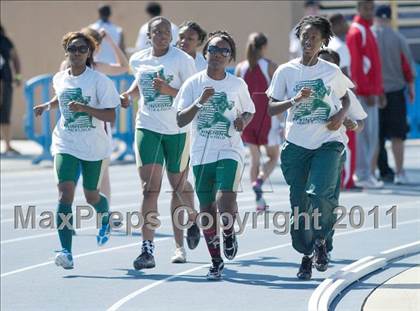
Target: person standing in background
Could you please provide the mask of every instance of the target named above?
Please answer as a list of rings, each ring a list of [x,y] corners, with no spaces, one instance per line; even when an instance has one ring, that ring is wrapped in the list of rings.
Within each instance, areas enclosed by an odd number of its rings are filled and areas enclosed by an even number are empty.
[[[99,32],[101,29],[105,30],[107,34],[124,53],[125,51],[125,46],[123,32],[122,28],[114,24],[109,20],[111,15],[111,7],[108,5],[104,5],[98,8],[99,20],[88,26],[91,28]],[[117,62],[117,59],[113,48],[110,43],[105,40],[101,43],[101,48],[95,56],[95,62],[101,62],[109,64],[113,64]]]
[[[350,59],[350,53],[347,46],[346,41],[346,37],[349,27],[347,22],[342,14],[338,13],[330,16],[329,20],[331,24],[334,35],[331,40],[328,46],[330,48],[338,53],[340,57],[340,67],[344,74],[349,75]]]
[[[296,34],[296,26],[290,31],[289,36],[289,59],[293,59],[302,56],[302,51],[300,42],[296,37],[295,32]],[[304,3],[304,17],[307,16],[312,15],[314,16],[319,15],[320,5],[319,1],[315,0],[306,0]]]
[[[0,24],[0,114],[1,138],[5,140],[5,155],[19,155],[20,153],[11,146],[10,119],[12,104],[13,86],[13,82],[15,82],[16,86],[20,86],[21,80],[21,70],[20,61],[15,47],[11,40],[6,35],[3,27]],[[13,72],[11,68],[10,63],[12,64]]]
[[[140,28],[135,46],[136,51],[138,51],[151,47],[151,43],[148,37],[148,23],[144,23]],[[149,2],[146,6],[146,12],[149,16],[149,19],[159,16],[161,16],[162,12],[162,8],[160,4],[156,2]],[[177,41],[178,35],[178,27],[173,23],[171,23],[171,27],[172,37],[171,46],[175,46]]]
[[[338,13],[330,16],[329,20],[331,24],[334,35],[329,44],[328,47],[337,52],[340,58],[340,66],[339,66],[345,75],[349,76],[350,60],[350,54],[346,42],[346,37],[349,27],[347,22],[342,14]],[[345,173],[343,174],[344,178],[341,186],[345,189],[352,189],[356,188],[352,175],[354,175],[356,167],[356,131],[347,131],[346,135],[347,135],[349,140],[346,146],[346,162],[344,166]]]
[[[381,62],[376,40],[370,28],[373,22],[374,10],[374,0],[362,0],[357,2],[357,14],[354,18],[347,35],[346,42],[349,49],[351,58],[350,71],[350,75],[356,87],[355,92],[368,116],[365,121],[365,126],[363,130],[357,134],[356,147],[356,186],[364,188],[383,188],[383,182],[376,179],[375,174],[379,135],[379,127],[378,106],[383,106],[385,102],[382,77]]]
[[[380,56],[381,56],[384,87],[387,104],[384,108],[379,110],[379,151],[378,166],[381,178],[385,181],[394,181],[395,184],[406,184],[408,181],[403,169],[404,153],[404,143],[408,129],[406,114],[406,104],[405,91],[408,87],[409,102],[413,103],[415,94],[414,87],[414,79],[415,71],[412,66],[413,62],[412,57],[405,39],[396,31],[391,28],[391,7],[387,5],[382,5],[377,8],[375,16],[375,23],[372,29],[377,39]],[[388,165],[385,143],[386,139],[390,139],[392,144],[392,150],[395,162],[395,177],[393,171]]]

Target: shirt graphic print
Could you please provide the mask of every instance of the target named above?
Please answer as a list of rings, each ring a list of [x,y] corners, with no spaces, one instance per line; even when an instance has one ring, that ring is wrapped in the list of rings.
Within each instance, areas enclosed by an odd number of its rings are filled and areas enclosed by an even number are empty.
[[[88,105],[91,100],[91,96],[83,96],[81,88],[66,88],[60,95],[59,101],[61,106],[61,110],[65,121],[64,124],[64,129],[70,131],[74,132],[81,131],[88,131],[95,127],[92,122],[92,116],[85,112],[74,112],[70,111],[69,107],[69,103],[74,101],[84,105]]]
[[[231,122],[224,114],[227,110],[232,110],[234,106],[234,101],[229,101],[225,92],[216,92],[210,99],[203,107],[200,112],[198,116],[197,128],[200,136],[205,137],[217,139],[221,139],[230,138],[229,131],[230,126]]]
[[[173,98],[172,96],[160,94],[160,92],[154,89],[153,84],[153,80],[156,78],[160,78],[164,80],[168,85],[173,79],[173,75],[165,76],[163,67],[159,67],[156,71],[145,71],[140,74],[140,87],[142,94],[144,98],[144,103],[148,110],[153,111],[165,111],[170,110],[173,104]]]
[[[325,96],[331,94],[331,87],[326,87],[322,79],[318,79],[314,80],[307,80],[298,82],[294,88],[296,94],[304,87],[310,88],[313,91],[309,98],[303,100],[299,103],[294,112],[293,121],[300,124],[326,123],[328,119],[330,114],[331,106],[324,101]]]

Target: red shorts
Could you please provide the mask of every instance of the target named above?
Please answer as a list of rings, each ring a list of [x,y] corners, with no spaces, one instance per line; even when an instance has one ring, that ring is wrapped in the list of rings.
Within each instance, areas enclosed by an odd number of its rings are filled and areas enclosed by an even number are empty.
[[[264,124],[260,127],[259,128],[251,127],[246,127],[242,134],[242,138],[245,143],[261,146],[262,145],[267,145],[268,143],[268,136],[270,129],[270,125],[267,121],[268,124],[264,125]]]

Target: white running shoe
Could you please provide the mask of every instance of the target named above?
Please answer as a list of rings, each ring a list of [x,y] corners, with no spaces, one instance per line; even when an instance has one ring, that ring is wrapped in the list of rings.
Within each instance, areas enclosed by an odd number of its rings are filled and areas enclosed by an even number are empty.
[[[375,177],[371,175],[368,179],[364,180],[359,180],[355,182],[356,186],[361,187],[367,189],[379,189],[383,188],[384,184],[382,181],[378,181]]]
[[[174,263],[186,263],[186,252],[184,248],[185,247],[178,247],[180,248],[176,248],[174,256],[171,258],[171,262]]]
[[[59,251],[56,256],[55,259],[55,264],[64,268],[65,269],[72,269],[74,268],[73,257],[72,259],[72,254],[65,249],[64,249],[60,251]]]
[[[400,174],[396,174],[394,178],[394,184],[399,185],[405,185],[409,183],[409,181],[405,174],[406,173],[398,173]]]

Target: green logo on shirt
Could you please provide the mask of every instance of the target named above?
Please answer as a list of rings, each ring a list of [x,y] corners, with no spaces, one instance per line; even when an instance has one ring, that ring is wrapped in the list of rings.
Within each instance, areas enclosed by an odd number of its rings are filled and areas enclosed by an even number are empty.
[[[294,88],[294,92],[297,94],[301,88],[306,87],[311,88],[313,93],[310,98],[298,105],[295,110],[293,117],[293,121],[299,124],[325,123],[328,119],[331,109],[330,105],[323,101],[326,95],[330,95],[331,91],[330,87],[326,87],[322,79],[317,79],[315,80],[308,80],[299,82]]]
[[[216,92],[210,99],[203,107],[199,114],[198,119],[198,131],[200,136],[218,139],[223,139],[231,137],[229,134],[229,130],[231,122],[224,114],[226,110],[232,110],[234,106],[234,101],[229,101],[225,92]]]
[[[64,119],[64,129],[71,131],[87,131],[95,127],[92,122],[92,116],[84,112],[71,112],[68,107],[69,103],[74,101],[86,105],[88,105],[91,99],[91,96],[83,96],[81,88],[69,88],[63,90],[59,97],[59,101],[61,109]]]
[[[173,75],[165,76],[164,72],[164,68],[160,68],[154,72],[145,72],[141,73],[140,80],[140,87],[142,94],[144,98],[144,103],[149,110],[154,111],[163,111],[170,110],[172,106],[173,102],[173,97],[168,95],[163,95],[158,91],[154,89],[153,84],[153,80],[159,77],[165,81],[168,85],[173,79]]]

